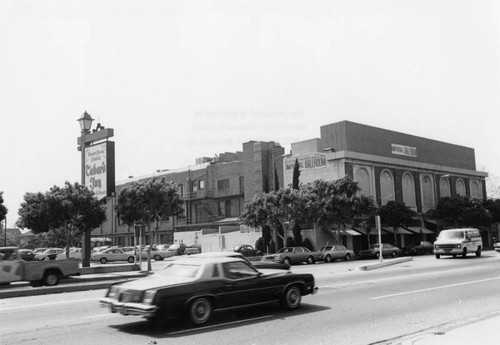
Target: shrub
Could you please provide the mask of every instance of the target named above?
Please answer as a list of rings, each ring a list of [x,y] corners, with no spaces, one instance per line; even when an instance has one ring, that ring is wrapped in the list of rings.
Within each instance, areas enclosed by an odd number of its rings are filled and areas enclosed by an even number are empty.
[[[266,252],[264,245],[264,242],[262,237],[258,238],[255,244],[255,249],[264,253],[265,252]]]
[[[302,245],[312,251],[314,251],[314,250],[313,246],[309,239],[306,238],[303,242],[303,244]]]

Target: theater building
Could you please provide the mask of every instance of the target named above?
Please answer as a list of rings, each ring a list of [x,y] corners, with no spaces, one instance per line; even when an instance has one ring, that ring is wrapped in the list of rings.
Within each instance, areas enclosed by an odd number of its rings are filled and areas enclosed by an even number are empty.
[[[439,199],[446,196],[465,195],[477,198],[486,198],[486,190],[485,179],[488,173],[476,171],[474,149],[347,121],[343,121],[320,127],[320,137],[291,144],[291,153],[284,158],[284,185],[292,183],[293,169],[296,158],[300,166],[300,183],[306,183],[318,179],[332,181],[347,176],[357,181],[362,193],[374,197],[379,205],[383,205],[392,200],[404,203],[415,211],[421,214],[435,207]],[[400,230],[400,242],[403,246],[406,241],[424,238],[433,240],[438,230],[435,222],[420,218],[415,220],[414,226]],[[366,231],[358,228],[344,233],[344,241],[350,248],[357,247],[354,243],[360,233],[366,235]],[[389,235],[394,230],[384,228],[385,237],[390,243],[395,234]],[[366,245],[366,241],[358,241],[360,246]],[[416,233],[423,236],[410,236]]]
[[[300,166],[300,184],[319,179],[331,181],[347,176],[358,182],[362,193],[373,197],[381,206],[391,200],[401,201],[420,214],[435,207],[440,197],[462,195],[486,199],[485,172],[476,171],[474,149],[347,121],[320,126],[320,137],[292,143],[290,152],[285,154],[284,148],[274,141],[250,141],[242,144],[242,151],[231,153],[227,152],[209,158],[203,157],[196,160],[195,164],[180,169],[162,170],[150,175],[129,179],[116,184],[116,195],[130,183],[155,176],[164,176],[176,184],[185,202],[183,215],[174,217],[162,223],[157,243],[172,243],[179,240],[191,245],[205,235],[219,234],[212,247],[221,247],[220,235],[226,233],[239,234],[241,243],[253,244],[260,234],[252,234],[237,222],[245,204],[258,194],[291,184],[294,164],[297,158]],[[115,197],[107,199],[108,221],[92,232],[93,239],[105,239],[115,245],[134,245],[134,230],[119,222],[114,211]],[[400,230],[398,244],[404,245],[417,240],[433,240],[438,230],[434,221],[425,221],[420,217],[409,228]],[[375,236],[374,230],[354,228],[342,232],[342,242],[356,251],[366,246],[371,236]],[[305,237],[310,238],[317,248],[332,240],[311,229],[304,232]],[[383,240],[392,243],[394,236],[391,229],[384,228]],[[149,244],[149,238],[145,234],[142,240]],[[229,247],[229,242],[222,247]],[[373,238],[372,243],[378,242]]]

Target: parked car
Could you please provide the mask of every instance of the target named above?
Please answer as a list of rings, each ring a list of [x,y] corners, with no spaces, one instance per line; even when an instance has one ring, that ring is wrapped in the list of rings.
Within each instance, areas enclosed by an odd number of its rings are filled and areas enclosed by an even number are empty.
[[[82,248],[79,248],[73,247],[69,249],[69,254],[68,258],[76,259],[78,260],[82,260]],[[57,255],[55,259],[58,260],[63,260],[67,258],[66,256],[66,252],[65,249],[62,253],[58,254]]]
[[[442,230],[434,243],[434,252],[436,259],[439,259],[441,255],[450,255],[454,257],[461,255],[464,259],[470,252],[480,258],[483,247],[482,238],[479,230],[472,228],[460,228],[458,229],[450,229]]]
[[[233,247],[232,250],[235,252],[241,253],[243,256],[250,257],[256,257],[261,256],[264,254],[259,250],[255,249],[253,246],[245,244],[240,244]]]
[[[266,273],[257,270],[245,261],[237,258],[212,257],[214,258],[184,258],[172,261],[149,277],[138,279],[133,281],[114,284],[110,286],[104,298],[100,299],[100,303],[114,313],[118,312],[124,315],[141,315],[147,318],[177,318],[186,317],[195,325],[202,325],[209,321],[214,311],[231,308],[244,307],[266,303],[280,303],[287,309],[297,309],[300,305],[302,296],[316,293],[317,289],[313,275],[308,273],[295,274],[285,270],[281,271],[277,270]]]
[[[404,248],[404,253],[407,255],[416,255],[429,254],[433,254],[433,244],[430,242],[425,241],[421,241],[419,245],[413,246],[408,246]]]
[[[117,247],[112,247],[100,251],[91,255],[91,260],[98,261],[102,264],[106,264],[107,262],[116,261],[127,261],[130,263],[134,263],[135,259],[133,252],[125,252],[121,249]]]
[[[262,257],[262,261],[272,261],[276,262],[285,263],[289,265],[294,264],[306,262],[308,264],[312,264],[321,259],[321,254],[318,252],[314,252],[305,247],[297,246],[299,247],[284,247],[274,254],[265,255]]]
[[[33,250],[27,249],[19,249],[19,251],[18,252],[21,259],[26,261],[30,261],[34,260],[35,254]]]
[[[64,250],[61,248],[48,248],[43,251],[35,254],[34,260],[40,261],[49,260],[54,260],[58,254],[62,253]]]
[[[175,252],[166,250],[160,250],[155,247],[151,247],[151,258],[155,260],[156,261],[160,261],[173,256],[176,255]],[[141,254],[141,259],[146,260],[147,260],[148,254],[148,247],[150,246],[147,246],[142,249]],[[136,255],[137,259],[139,257],[138,250]]]
[[[354,252],[342,245],[327,245],[329,246],[322,247],[319,251],[321,255],[320,259],[328,263],[332,262],[332,261],[341,259],[342,260],[348,261],[355,256]]]
[[[189,245],[191,246],[186,246],[186,248],[184,250],[184,254],[188,255],[192,255],[201,253],[201,246],[197,245]]]
[[[232,251],[228,251],[226,252],[209,252],[192,255],[188,257],[195,258],[199,257],[203,258],[224,257],[238,258],[244,260],[252,265],[256,268],[260,270],[261,269],[279,269],[290,270],[290,265],[288,264],[271,261],[252,261],[247,258],[240,253]]]
[[[170,251],[174,253],[174,255],[183,255],[185,250],[187,246],[185,244],[181,243],[177,244],[173,244],[168,247],[167,251]]]
[[[495,251],[500,252],[500,242],[496,242],[494,245],[494,247]]]
[[[374,257],[378,258],[380,254],[379,245],[380,244],[373,244],[367,249],[359,251],[358,255],[365,258],[370,257]],[[398,256],[401,252],[402,251],[398,248],[390,244],[384,243],[382,245],[382,256],[389,256],[394,257]]]

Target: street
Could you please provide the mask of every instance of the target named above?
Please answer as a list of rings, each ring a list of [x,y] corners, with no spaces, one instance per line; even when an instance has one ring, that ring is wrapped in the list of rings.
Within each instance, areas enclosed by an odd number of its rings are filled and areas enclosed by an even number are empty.
[[[356,271],[355,266],[377,260],[368,260],[292,266],[292,272],[310,272],[314,274],[319,291],[316,295],[303,297],[301,309],[288,313],[275,305],[227,312],[216,313],[212,321],[205,327],[195,328],[181,321],[156,323],[152,324],[142,318],[111,313],[98,305],[98,299],[104,295],[104,290],[99,290],[6,299],[0,299],[0,317],[2,321],[0,336],[1,344],[170,344],[174,342],[189,344],[369,344],[386,341],[448,323],[461,322],[500,310],[500,274],[498,270],[500,254],[489,250],[480,257],[434,259],[434,256],[418,256],[407,262],[371,271]],[[479,333],[477,339],[479,344],[481,337]]]

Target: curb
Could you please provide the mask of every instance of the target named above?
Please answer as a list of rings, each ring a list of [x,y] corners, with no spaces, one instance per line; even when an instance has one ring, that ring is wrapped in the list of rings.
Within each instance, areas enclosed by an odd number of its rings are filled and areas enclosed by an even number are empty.
[[[32,288],[28,283],[22,283],[18,285],[8,287],[4,289],[0,289],[0,299],[16,297],[22,297],[42,295],[57,293],[72,292],[105,289],[111,284],[121,281],[127,281],[148,276],[148,272],[137,271],[137,273],[132,275],[124,275],[108,276],[110,275],[81,278],[76,278],[74,277],[62,280],[59,285],[49,287],[45,286]]]
[[[379,268],[388,266],[393,265],[404,262],[411,261],[413,260],[413,257],[401,257],[403,258],[392,259],[376,263],[364,265],[357,266],[355,269],[357,271],[363,271],[377,269]]]

